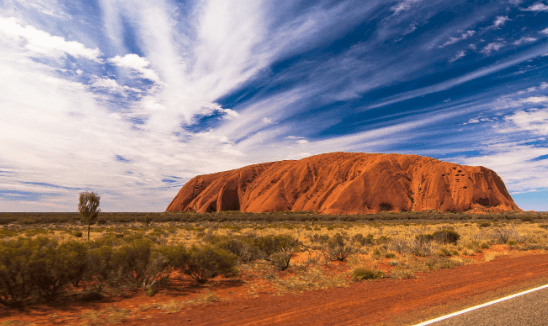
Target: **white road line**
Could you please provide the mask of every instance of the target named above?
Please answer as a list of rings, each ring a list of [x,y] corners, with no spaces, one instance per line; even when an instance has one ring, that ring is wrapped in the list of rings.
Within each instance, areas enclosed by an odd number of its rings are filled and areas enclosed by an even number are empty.
[[[444,316],[415,325],[413,326],[423,326],[428,325],[456,316],[478,309],[491,305],[504,301],[523,295],[536,291],[546,288],[548,288],[548,285],[544,285],[539,287],[522,292],[489,302],[476,306],[460,311]]]

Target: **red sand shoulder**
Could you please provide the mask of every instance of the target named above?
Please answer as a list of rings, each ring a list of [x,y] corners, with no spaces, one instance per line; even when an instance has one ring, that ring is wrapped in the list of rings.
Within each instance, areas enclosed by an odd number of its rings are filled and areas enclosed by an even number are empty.
[[[218,279],[206,286],[198,286],[186,279],[175,276],[171,286],[151,298],[139,293],[126,297],[115,297],[92,303],[64,301],[54,305],[43,305],[33,306],[22,312],[15,310],[4,310],[0,315],[0,320],[24,321],[42,325],[59,324],[78,325],[82,323],[82,314],[88,310],[98,310],[107,308],[124,309],[129,313],[123,325],[320,325],[371,325],[397,320],[396,325],[401,324],[402,316],[406,322],[417,322],[420,317],[435,317],[441,307],[461,304],[467,300],[531,282],[548,281],[548,253],[510,251],[508,256],[502,256],[488,262],[476,263],[437,271],[416,273],[417,278],[404,280],[386,279],[353,283],[349,287],[305,292],[300,294],[287,294],[279,296],[259,293],[257,297],[249,295],[249,284],[232,280]],[[159,310],[152,308],[155,304],[162,306],[180,302],[204,302],[204,288],[221,301],[207,304],[190,305],[173,311],[166,309]],[[261,284],[252,284],[256,287]]]

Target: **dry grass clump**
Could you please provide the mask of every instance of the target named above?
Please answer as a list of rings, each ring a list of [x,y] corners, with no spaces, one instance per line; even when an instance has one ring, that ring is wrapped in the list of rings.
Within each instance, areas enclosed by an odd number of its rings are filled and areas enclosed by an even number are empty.
[[[435,270],[453,268],[455,267],[464,265],[465,263],[471,261],[466,259],[455,257],[442,257],[438,259],[434,257],[429,257],[425,262],[426,266],[431,270]]]
[[[291,293],[298,293],[311,290],[316,290],[348,286],[350,282],[348,275],[345,273],[338,273],[334,275],[330,275],[326,273],[320,268],[316,267],[312,267],[297,274],[284,277],[273,277],[272,281],[274,288],[278,290],[278,294]]]
[[[201,305],[210,304],[216,302],[221,301],[220,297],[212,291],[206,290],[206,292],[194,299],[186,300],[171,300],[167,302],[161,303],[144,304],[140,305],[137,309],[139,311],[146,311],[155,309],[167,314],[177,313],[186,308],[194,306]]]
[[[487,263],[488,262],[495,259],[496,258],[501,256],[505,256],[509,254],[508,251],[504,251],[500,252],[488,252],[484,255],[484,259]]]
[[[117,324],[121,323],[125,320],[130,316],[130,312],[128,309],[118,308],[114,306],[109,306],[100,310],[88,310],[84,311],[81,315],[82,325],[86,326],[97,325],[106,325]]]
[[[390,278],[400,279],[407,279],[414,278],[417,271],[422,271],[422,269],[414,266],[397,265],[397,266],[394,270],[393,269],[389,275]]]
[[[371,280],[378,279],[384,277],[384,273],[380,270],[376,268],[370,269],[372,268],[357,267],[359,268],[355,268],[352,272],[352,278],[356,281]]]

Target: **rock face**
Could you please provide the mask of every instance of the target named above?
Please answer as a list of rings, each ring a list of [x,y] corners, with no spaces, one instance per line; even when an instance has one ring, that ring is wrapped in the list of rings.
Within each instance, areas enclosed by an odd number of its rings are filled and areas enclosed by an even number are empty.
[[[243,212],[298,211],[312,211],[324,214],[364,214],[385,211],[420,211],[431,210],[443,212],[448,211],[485,211],[489,209],[500,212],[520,210],[513,201],[500,177],[492,170],[482,167],[464,166],[415,155],[350,153],[339,152],[318,155],[298,160],[292,160],[252,165],[229,171],[195,177],[183,186],[165,211],[186,211],[209,212],[231,210],[239,210]]]

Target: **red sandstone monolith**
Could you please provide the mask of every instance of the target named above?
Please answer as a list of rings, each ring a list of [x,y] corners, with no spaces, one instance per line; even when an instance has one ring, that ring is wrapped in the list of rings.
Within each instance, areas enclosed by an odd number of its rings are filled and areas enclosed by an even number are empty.
[[[383,211],[496,211],[521,211],[513,201],[500,177],[493,171],[484,167],[473,167],[444,162],[432,158],[413,155],[352,153],[339,152],[318,155],[298,160],[290,160],[252,165],[234,170],[212,174],[196,176],[183,186],[165,211],[208,212],[234,210],[246,212],[299,211],[312,211],[324,214],[354,214],[375,213]]]

